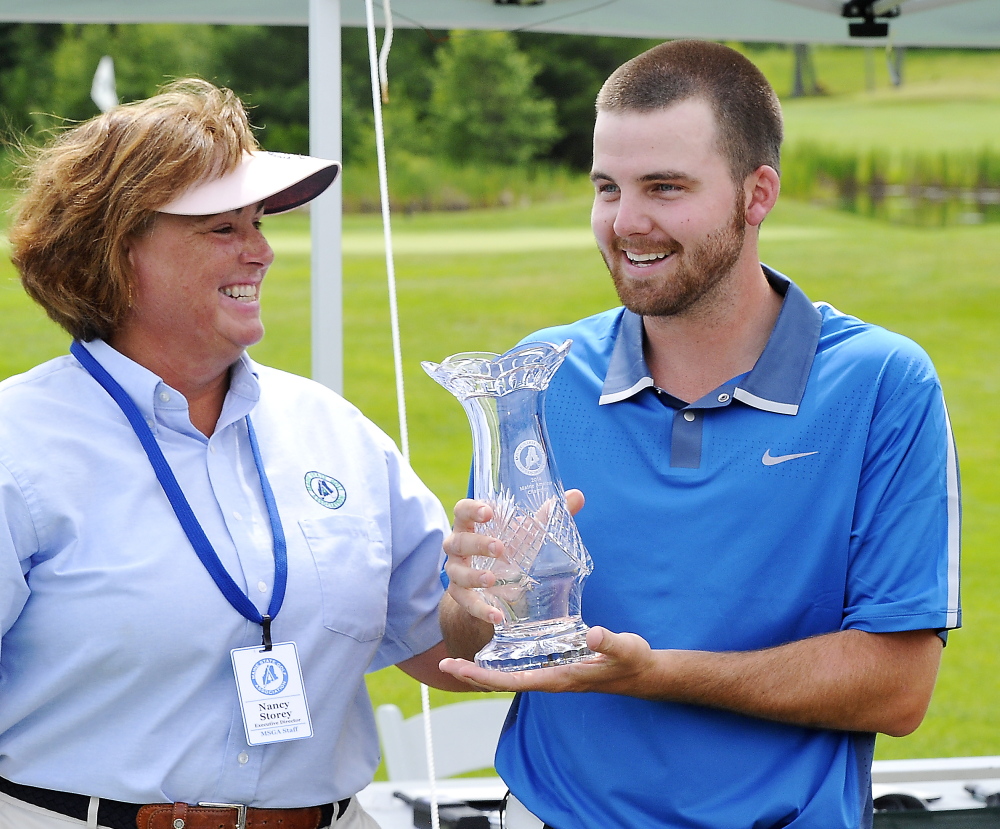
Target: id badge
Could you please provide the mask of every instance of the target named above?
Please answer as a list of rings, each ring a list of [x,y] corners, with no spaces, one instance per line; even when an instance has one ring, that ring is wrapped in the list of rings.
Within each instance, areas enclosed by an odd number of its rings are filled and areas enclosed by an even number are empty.
[[[270,652],[259,646],[232,649],[231,654],[248,744],[252,746],[311,737],[313,733],[295,642],[274,643]]]

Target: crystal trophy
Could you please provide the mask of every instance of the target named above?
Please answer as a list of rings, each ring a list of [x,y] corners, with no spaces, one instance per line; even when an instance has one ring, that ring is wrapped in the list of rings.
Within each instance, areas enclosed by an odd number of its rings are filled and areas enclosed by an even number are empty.
[[[487,601],[503,612],[503,622],[495,626],[494,638],[474,658],[478,666],[505,671],[527,670],[581,661],[593,655],[585,643],[587,628],[581,617],[582,586],[593,565],[566,504],[564,491],[549,447],[543,409],[546,388],[570,349],[571,339],[559,345],[545,342],[529,342],[500,355],[492,353],[458,353],[438,363],[422,362],[425,372],[459,399],[470,421],[473,439],[473,496],[491,506],[494,518],[477,526],[477,531],[500,540],[506,546],[503,558],[474,557],[474,567],[491,570],[497,577],[494,586],[481,589]]]

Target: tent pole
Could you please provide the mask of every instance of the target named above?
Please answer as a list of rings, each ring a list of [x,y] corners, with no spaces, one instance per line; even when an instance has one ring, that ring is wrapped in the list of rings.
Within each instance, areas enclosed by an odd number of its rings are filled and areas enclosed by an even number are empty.
[[[324,194],[311,203],[311,367],[313,379],[340,393],[343,389],[342,253],[342,197],[341,176]],[[341,0],[309,0],[309,110],[310,154],[318,157],[337,160],[342,160],[341,82]]]

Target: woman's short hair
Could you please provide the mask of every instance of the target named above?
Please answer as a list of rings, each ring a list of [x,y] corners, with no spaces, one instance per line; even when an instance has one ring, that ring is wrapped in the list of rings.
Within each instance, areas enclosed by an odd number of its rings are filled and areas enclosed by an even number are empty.
[[[678,40],[660,44],[619,67],[605,82],[597,97],[597,110],[615,113],[656,111],[691,98],[700,98],[709,103],[715,116],[720,151],[728,161],[734,181],[739,184],[763,164],[779,170],[783,127],[779,101],[769,82],[754,64],[735,50],[717,43],[693,40]]]
[[[16,204],[9,232],[13,260],[26,292],[44,308],[50,317],[77,339],[110,338],[122,323],[132,303],[132,274],[128,259],[128,241],[148,231],[158,210],[197,181],[222,175],[235,169],[245,153],[258,148],[244,106],[232,91],[195,78],[172,81],[151,98],[118,107],[59,134],[49,145],[30,152],[22,192]]]

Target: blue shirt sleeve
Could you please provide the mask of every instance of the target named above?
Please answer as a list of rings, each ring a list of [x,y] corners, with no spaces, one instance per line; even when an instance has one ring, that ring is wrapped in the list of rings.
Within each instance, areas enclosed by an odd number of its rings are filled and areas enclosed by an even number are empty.
[[[897,353],[885,368],[873,416],[860,477],[850,544],[849,575],[843,627],[877,632],[958,627],[962,621],[958,588],[959,477],[954,443],[940,385],[928,358],[914,345],[912,352]]]

